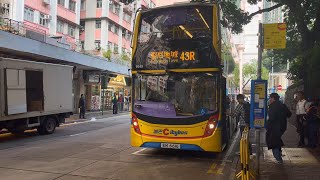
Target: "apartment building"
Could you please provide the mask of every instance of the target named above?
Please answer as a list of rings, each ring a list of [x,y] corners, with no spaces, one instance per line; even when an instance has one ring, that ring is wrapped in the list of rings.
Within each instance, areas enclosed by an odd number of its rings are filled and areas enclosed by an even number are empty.
[[[45,37],[51,37],[62,43],[69,44],[71,45],[71,48],[75,49],[79,38],[80,32],[80,0],[1,0],[0,9],[2,19],[3,18],[8,18],[21,23],[29,29],[36,31],[40,34],[44,34]]]
[[[278,7],[280,8],[277,8],[269,12],[267,12],[263,13],[263,23],[281,23],[283,22],[283,18],[284,12],[282,11],[283,7]],[[263,3],[263,8],[266,9],[264,8],[269,8],[277,4],[273,2],[271,2],[264,0]]]
[[[113,53],[111,54],[125,54],[129,55],[131,51],[130,45],[133,27],[134,16],[137,9],[140,8],[144,9],[148,8],[152,8],[156,7],[155,0],[138,0],[129,5],[125,5],[117,0],[81,0],[81,21],[80,23],[84,30],[80,37],[82,43],[85,51],[96,54],[97,55],[101,55],[108,51]]]

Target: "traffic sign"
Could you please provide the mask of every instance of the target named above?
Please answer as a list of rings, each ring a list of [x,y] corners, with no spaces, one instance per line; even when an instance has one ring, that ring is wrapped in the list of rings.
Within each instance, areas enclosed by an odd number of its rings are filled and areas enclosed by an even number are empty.
[[[263,24],[263,29],[264,45],[264,49],[282,49],[286,48],[286,27],[287,29],[286,23],[275,23],[271,24]]]
[[[277,90],[282,90],[282,85],[278,85],[277,88]]]

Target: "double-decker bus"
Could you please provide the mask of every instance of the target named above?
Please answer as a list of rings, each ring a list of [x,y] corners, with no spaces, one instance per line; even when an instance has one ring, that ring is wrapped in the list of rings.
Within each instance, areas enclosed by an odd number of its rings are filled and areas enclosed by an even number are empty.
[[[132,75],[132,109],[131,132],[131,145],[137,147],[166,148],[186,150],[217,152],[222,152],[236,128],[235,124],[226,114],[226,79],[223,73],[221,54],[221,43],[219,19],[219,9],[216,4],[196,3],[188,3],[137,11],[133,38]]]

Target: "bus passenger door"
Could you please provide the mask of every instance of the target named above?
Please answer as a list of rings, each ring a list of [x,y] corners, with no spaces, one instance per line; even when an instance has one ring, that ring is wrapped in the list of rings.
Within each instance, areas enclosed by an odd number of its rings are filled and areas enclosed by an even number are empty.
[[[221,81],[221,97],[222,109],[221,111],[222,115],[222,119],[223,135],[223,144],[227,144],[229,140],[230,136],[230,124],[228,116],[226,114],[228,104],[227,106],[226,86],[226,78],[222,76]]]

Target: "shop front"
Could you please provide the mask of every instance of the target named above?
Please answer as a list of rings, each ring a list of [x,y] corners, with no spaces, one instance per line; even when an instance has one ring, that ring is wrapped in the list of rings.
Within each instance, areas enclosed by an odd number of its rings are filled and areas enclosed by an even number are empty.
[[[102,98],[103,104],[103,109],[106,110],[111,110],[113,106],[112,101],[115,95],[118,102],[118,110],[121,111],[128,111],[129,109],[129,102],[131,94],[131,88],[128,84],[125,77],[121,75],[117,75],[116,77],[112,77],[109,81],[106,88],[104,89],[102,89],[102,94],[103,100]]]
[[[85,95],[87,111],[100,111],[101,101],[101,90],[100,79],[100,75],[98,74],[88,74],[85,85]]]

